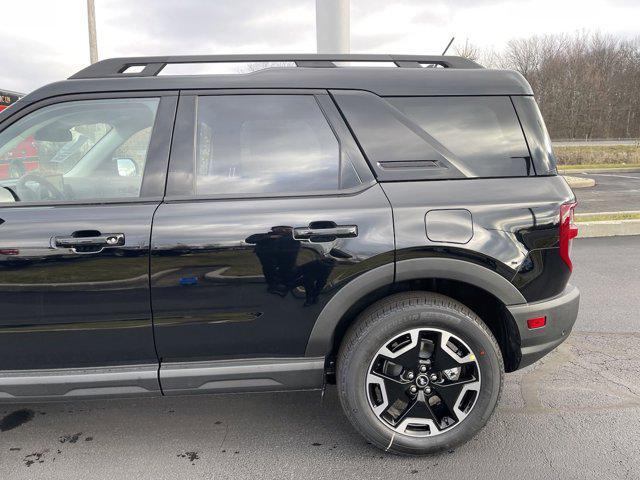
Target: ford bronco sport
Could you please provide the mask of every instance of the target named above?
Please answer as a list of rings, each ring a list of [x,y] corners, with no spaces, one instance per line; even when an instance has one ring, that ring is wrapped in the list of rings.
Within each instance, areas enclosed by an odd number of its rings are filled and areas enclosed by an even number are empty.
[[[580,293],[570,285],[574,195],[556,168],[550,141],[529,84],[516,72],[485,69],[466,59],[447,56],[267,55],[124,58],[97,62],[64,81],[34,91],[0,114],[0,159],[28,138],[34,143],[36,167],[0,181],[0,400],[18,402],[110,396],[319,389],[334,382],[346,416],[370,443],[394,453],[419,454],[437,451],[470,439],[488,421],[500,396],[504,374],[532,364],[566,339],[576,319]],[[225,62],[280,62],[253,73],[213,75],[166,75],[171,68]]]

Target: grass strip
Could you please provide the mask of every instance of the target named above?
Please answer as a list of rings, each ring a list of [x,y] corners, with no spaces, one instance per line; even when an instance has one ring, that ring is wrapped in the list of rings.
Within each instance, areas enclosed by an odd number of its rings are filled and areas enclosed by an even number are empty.
[[[601,221],[629,220],[636,220],[640,219],[640,212],[619,212],[621,213],[605,214],[596,214],[580,215],[576,215],[575,222],[580,223],[586,222]]]
[[[636,164],[620,163],[621,164],[601,163],[593,163],[595,164],[572,165],[557,165],[558,170],[571,170],[594,169],[605,169],[628,168],[640,168],[640,163]]]

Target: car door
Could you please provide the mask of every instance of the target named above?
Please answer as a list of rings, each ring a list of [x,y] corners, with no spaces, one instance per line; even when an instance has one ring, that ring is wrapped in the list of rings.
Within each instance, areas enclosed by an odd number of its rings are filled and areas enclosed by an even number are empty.
[[[157,390],[157,359],[154,346],[149,296],[149,244],[153,214],[162,199],[177,93],[148,94],[86,95],[67,97],[24,108],[8,119],[0,132],[0,158],[11,158],[25,141],[30,142],[35,158],[27,159],[36,166],[18,177],[0,181],[0,306],[0,395],[64,395],[74,391],[87,393],[87,382],[98,387],[100,378],[105,378],[110,388],[126,385],[131,389]],[[34,370],[55,369],[62,377],[80,366],[84,377],[67,377],[59,382],[38,374]],[[1,372],[9,370],[30,376],[29,387],[19,387],[20,381]]]
[[[282,384],[255,380],[256,369],[269,368],[260,359],[294,359],[303,357],[311,329],[324,306],[348,281],[377,266],[394,263],[391,208],[329,96],[324,91],[234,91],[182,93],[170,163],[167,196],[155,214],[152,238],[151,283],[156,343],[161,362],[161,381],[165,394],[196,389],[215,390],[250,388],[283,388]],[[323,360],[306,386],[320,381]],[[231,370],[215,369],[226,360],[231,361]],[[240,382],[243,375],[256,381]]]

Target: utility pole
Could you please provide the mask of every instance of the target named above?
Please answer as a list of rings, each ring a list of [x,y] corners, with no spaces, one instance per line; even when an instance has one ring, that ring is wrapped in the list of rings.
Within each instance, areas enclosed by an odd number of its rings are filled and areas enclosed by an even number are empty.
[[[87,0],[88,22],[89,41],[90,55],[90,60],[91,64],[96,63],[98,60],[97,39],[96,34],[95,7],[94,0]]]
[[[350,52],[350,0],[316,0],[316,19],[317,53],[334,54],[345,54]]]

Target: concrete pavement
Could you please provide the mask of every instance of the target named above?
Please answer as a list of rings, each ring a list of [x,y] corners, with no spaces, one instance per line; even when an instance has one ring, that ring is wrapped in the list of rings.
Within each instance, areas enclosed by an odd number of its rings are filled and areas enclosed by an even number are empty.
[[[597,185],[592,188],[583,188],[576,191],[575,193],[579,203],[576,212],[579,213],[592,213],[606,211],[625,211],[640,210],[640,172],[620,173],[592,173],[583,175],[596,180]],[[578,177],[584,174],[577,173],[571,173],[571,175]]]

